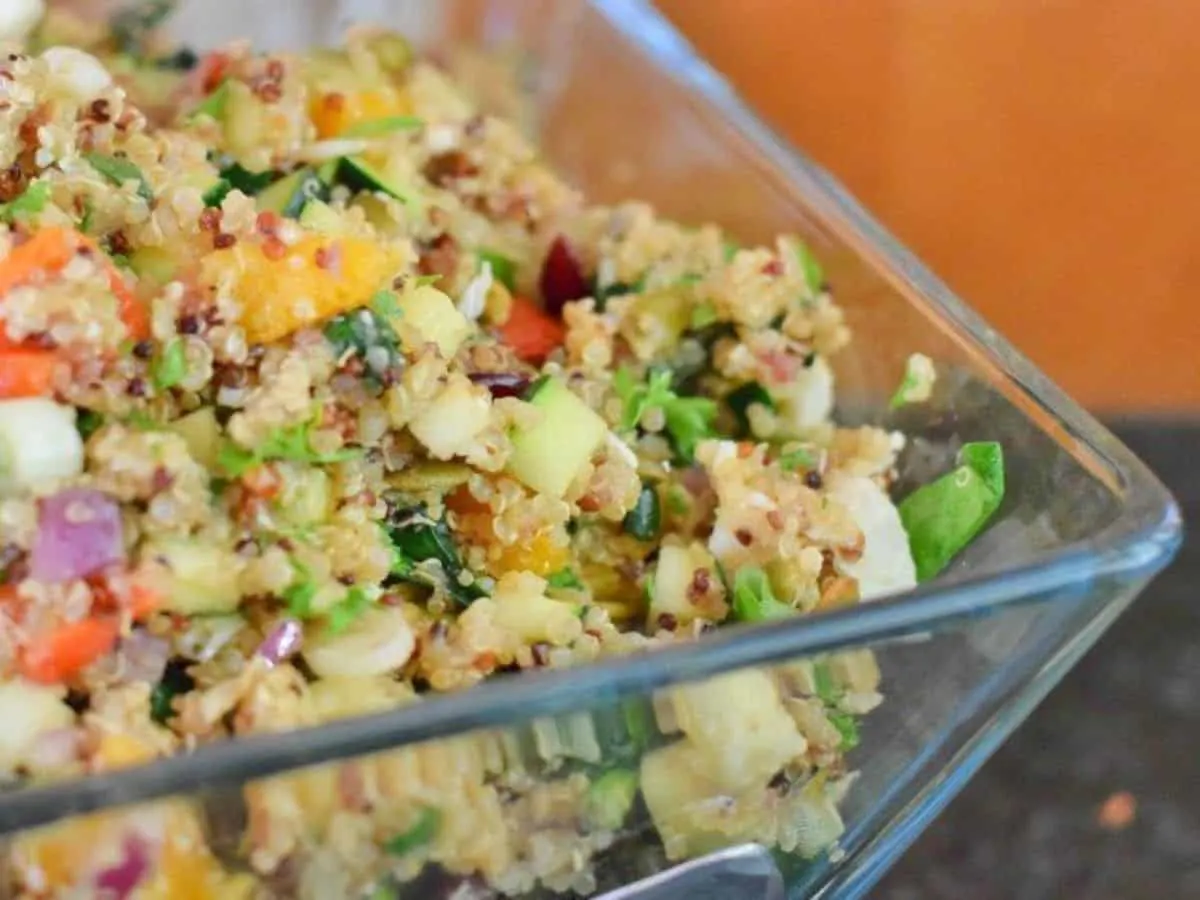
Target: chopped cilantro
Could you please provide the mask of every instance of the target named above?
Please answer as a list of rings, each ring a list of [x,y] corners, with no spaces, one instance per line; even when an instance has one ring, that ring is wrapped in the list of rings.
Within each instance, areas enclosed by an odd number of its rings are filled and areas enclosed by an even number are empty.
[[[755,622],[792,616],[795,612],[794,607],[780,601],[775,597],[768,579],[763,570],[755,566],[744,566],[737,571],[734,581],[732,611],[735,618],[741,621]]]
[[[571,568],[564,568],[548,576],[547,581],[550,588],[584,590],[585,585]]]
[[[614,376],[613,387],[623,404],[621,428],[626,431],[634,429],[648,409],[661,408],[665,417],[667,431],[678,455],[687,462],[694,457],[695,448],[700,441],[714,434],[713,427],[717,412],[717,403],[711,399],[698,397],[679,397],[672,388],[672,373],[665,369],[652,369],[644,383],[637,382],[631,370],[623,366]]]
[[[84,154],[84,159],[110,183],[119,188],[131,181],[138,184],[138,193],[145,201],[150,202],[154,199],[153,189],[140,168],[127,159],[93,152]]]
[[[355,586],[349,589],[343,599],[327,611],[327,625],[330,632],[336,634],[342,632],[372,606],[374,599],[363,587]]]
[[[153,366],[152,378],[158,388],[165,390],[179,385],[187,375],[187,362],[184,343],[180,338],[173,338],[165,346],[160,357],[156,360]]]
[[[385,850],[389,853],[396,856],[403,856],[430,843],[436,836],[441,824],[441,814],[437,809],[430,807],[424,807],[420,812],[416,821],[410,828],[387,841],[384,845]]]
[[[50,186],[42,181],[35,181],[29,185],[23,193],[8,203],[0,205],[0,218],[10,222],[15,219],[35,214],[42,211],[50,198]]]

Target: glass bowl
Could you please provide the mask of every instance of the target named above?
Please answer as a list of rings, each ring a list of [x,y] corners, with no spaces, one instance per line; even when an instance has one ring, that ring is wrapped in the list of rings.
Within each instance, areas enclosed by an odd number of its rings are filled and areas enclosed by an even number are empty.
[[[815,246],[856,337],[837,360],[839,422],[885,424],[911,435],[901,462],[902,482],[913,485],[944,469],[963,440],[1000,440],[1008,462],[1008,494],[993,524],[943,576],[909,593],[843,611],[713,632],[690,644],[565,671],[522,674],[399,709],[293,733],[257,735],[100,776],[10,791],[0,797],[0,833],[14,848],[68,819],[104,810],[102,822],[180,804],[195,812],[211,844],[232,868],[264,866],[254,800],[307,783],[310,797],[292,810],[292,854],[323,871],[321,897],[352,896],[374,876],[337,850],[339,824],[310,819],[350,772],[394,770],[403,783],[424,784],[437,771],[467,765],[563,783],[611,770],[647,773],[651,751],[632,738],[639,715],[662,730],[678,685],[716,692],[767,671],[802,687],[819,665],[839,671],[873,651],[887,700],[862,720],[860,745],[849,756],[859,775],[811,790],[844,793],[839,820],[808,821],[781,800],[773,813],[788,850],[758,846],[733,825],[695,835],[698,819],[738,800],[699,784],[675,785],[678,809],[658,795],[655,823],[640,799],[621,826],[590,835],[528,810],[511,888],[524,890],[536,870],[545,888],[614,897],[860,897],[1171,557],[1181,538],[1180,515],[1167,491],[1123,445],[1061,392],[896,243],[834,180],[771,133],[649,4],[638,0],[377,0],[277,3],[266,0],[191,0],[170,26],[193,47],[247,36],[265,48],[333,43],[351,21],[385,22],[450,60],[452,47],[477,47],[519,64],[507,70],[527,102],[520,112],[552,160],[595,199],[645,198],[677,220],[719,222],[746,241],[797,232]],[[941,375],[932,401],[892,413],[886,404],[910,352],[932,356]],[[445,820],[437,840],[475,841],[486,856],[492,810]],[[428,873],[390,897],[468,896],[474,882]],[[273,876],[246,885],[269,896],[319,896],[294,884],[296,861],[285,853]],[[714,711],[716,727],[735,727],[753,698],[734,691],[728,712]],[[476,87],[489,94],[498,69],[475,66]],[[421,861],[389,858],[389,864],[416,871]],[[596,853],[595,877],[579,858]]]

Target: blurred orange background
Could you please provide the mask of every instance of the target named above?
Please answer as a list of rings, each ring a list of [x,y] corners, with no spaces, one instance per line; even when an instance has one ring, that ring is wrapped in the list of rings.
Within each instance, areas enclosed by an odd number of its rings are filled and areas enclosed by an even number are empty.
[[[1200,4],[1183,0],[853,0],[658,0],[660,7],[771,124],[838,177],[941,277],[1081,402],[1107,412],[1200,410],[1200,102]]]

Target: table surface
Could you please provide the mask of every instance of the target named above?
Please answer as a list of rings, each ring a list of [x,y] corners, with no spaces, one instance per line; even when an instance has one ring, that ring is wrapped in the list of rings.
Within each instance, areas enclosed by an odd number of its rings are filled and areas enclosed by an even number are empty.
[[[1200,535],[1191,534],[1174,565],[1161,575],[937,820],[871,896],[883,900],[1059,900],[1177,900],[1200,897],[1200,639]],[[1171,486],[1188,522],[1200,521],[1200,421],[1193,424],[1126,424],[1116,430]],[[1136,816],[1129,826],[1118,831],[1101,826],[1098,814],[1103,801],[1123,790],[1136,799]]]

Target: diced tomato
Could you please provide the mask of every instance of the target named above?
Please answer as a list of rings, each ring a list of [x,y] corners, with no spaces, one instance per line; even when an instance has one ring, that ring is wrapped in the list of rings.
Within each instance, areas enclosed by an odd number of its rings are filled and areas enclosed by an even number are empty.
[[[50,684],[64,682],[113,648],[118,640],[119,628],[116,617],[106,616],[86,619],[60,626],[46,634],[36,636],[21,652],[18,661],[18,669],[23,676],[35,682]]]
[[[544,312],[535,304],[526,298],[514,296],[509,318],[499,330],[501,338],[522,359],[539,365],[554,350],[563,344],[566,330],[560,321]]]

